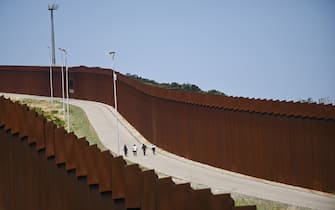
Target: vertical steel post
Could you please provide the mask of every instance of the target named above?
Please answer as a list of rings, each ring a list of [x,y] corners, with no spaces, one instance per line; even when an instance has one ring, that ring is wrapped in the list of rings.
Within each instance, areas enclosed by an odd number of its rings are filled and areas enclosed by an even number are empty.
[[[114,70],[113,71],[113,78],[114,94],[114,104],[116,112],[116,129],[117,139],[117,143],[118,151],[117,149],[118,155],[120,155],[120,145],[119,134],[118,121],[118,117],[117,100],[117,93],[116,86],[117,76]]]
[[[50,99],[53,106],[53,76],[52,65],[52,61],[51,52],[50,52],[51,50],[49,46],[48,47],[49,56],[50,60],[49,70],[49,74],[50,90]]]
[[[61,80],[62,96],[62,101],[63,115],[63,119],[65,123],[65,107],[64,92],[64,58],[62,53],[61,55],[62,60],[61,73]]]
[[[120,141],[118,125],[118,116],[119,114],[117,108],[117,88],[116,86],[117,76],[114,69],[115,69],[115,64],[114,59],[116,52],[110,51],[112,52],[108,52],[108,55],[112,56],[112,58],[113,64],[112,62],[113,78],[114,100],[114,107],[116,112],[115,115],[116,132],[117,138],[117,155],[120,155]]]
[[[64,51],[65,55],[65,59],[66,71],[66,95],[67,111],[67,129],[69,133],[70,131],[70,127],[69,112],[69,89],[68,68],[67,57],[67,53],[68,52]]]
[[[54,4],[49,4],[48,7],[49,12],[50,10],[51,26],[51,42],[52,58],[52,65],[54,66],[56,64],[55,51],[55,43],[54,32],[54,28],[53,11],[56,10],[58,7],[58,5]]]

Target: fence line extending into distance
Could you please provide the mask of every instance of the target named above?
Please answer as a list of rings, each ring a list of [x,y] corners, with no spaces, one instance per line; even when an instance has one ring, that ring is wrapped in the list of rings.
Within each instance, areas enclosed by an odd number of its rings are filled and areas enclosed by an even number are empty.
[[[230,194],[213,195],[209,189],[193,190],[189,183],[177,185],[172,181],[171,177],[159,179],[153,170],[142,171],[137,164],[127,165],[123,157],[113,157],[109,151],[100,151],[96,145],[91,145],[83,138],[79,139],[72,133],[67,133],[63,127],[58,128],[51,122],[47,122],[43,116],[39,116],[34,110],[30,110],[26,105],[21,105],[17,102],[12,102],[8,99],[0,97],[0,198],[0,209],[51,210],[60,209],[64,210],[83,209],[113,209],[117,210],[134,209],[159,210],[172,209],[207,209],[211,210],[232,209],[255,210],[256,206],[235,207]]]
[[[184,157],[220,168],[264,179],[321,191],[328,192],[335,192],[335,142],[335,106],[310,103],[300,103],[202,94],[161,88],[141,83],[117,72],[117,79],[118,111],[146,138],[151,142],[168,151]],[[81,66],[69,68],[70,88],[70,97],[101,102],[114,106],[112,71],[107,69],[91,68]],[[48,96],[50,92],[49,85],[49,68],[36,66],[0,66],[0,92],[7,92]],[[61,96],[61,85],[60,68],[54,68],[54,96]]]

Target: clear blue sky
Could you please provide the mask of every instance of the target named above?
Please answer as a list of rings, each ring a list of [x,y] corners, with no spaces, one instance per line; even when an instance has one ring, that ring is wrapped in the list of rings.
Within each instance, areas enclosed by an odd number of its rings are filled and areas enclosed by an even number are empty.
[[[335,0],[230,0],[170,0],[166,1],[152,0],[104,0],[92,1],[58,0],[59,8],[55,13],[55,27],[56,47],[69,49],[69,65],[74,66],[78,65],[110,67],[112,59],[105,54],[110,50],[116,51],[116,69],[123,73],[132,73],[161,82],[194,83],[204,90],[217,89],[229,95],[260,98],[291,100],[306,99],[311,96],[314,100],[328,96],[335,100]],[[47,0],[0,0],[0,65],[48,65],[50,61],[47,47],[50,43],[50,19]],[[56,63],[60,63],[59,52]]]

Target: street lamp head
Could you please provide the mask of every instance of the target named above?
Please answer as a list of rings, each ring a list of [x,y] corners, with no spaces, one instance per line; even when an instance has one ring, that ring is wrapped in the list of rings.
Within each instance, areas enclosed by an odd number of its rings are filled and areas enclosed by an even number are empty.
[[[67,50],[63,48],[59,48],[57,49],[65,53],[66,54],[67,54]]]
[[[53,3],[48,5],[48,10],[57,10],[59,6],[57,4]]]
[[[111,55],[113,60],[114,60],[114,59],[116,52],[115,51],[111,51],[107,53],[109,54],[107,55]]]

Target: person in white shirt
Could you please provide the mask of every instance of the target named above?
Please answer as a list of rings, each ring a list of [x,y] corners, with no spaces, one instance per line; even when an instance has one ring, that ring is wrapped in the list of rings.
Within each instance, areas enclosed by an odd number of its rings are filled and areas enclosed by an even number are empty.
[[[137,154],[137,147],[134,143],[133,148],[133,155],[136,156]]]

